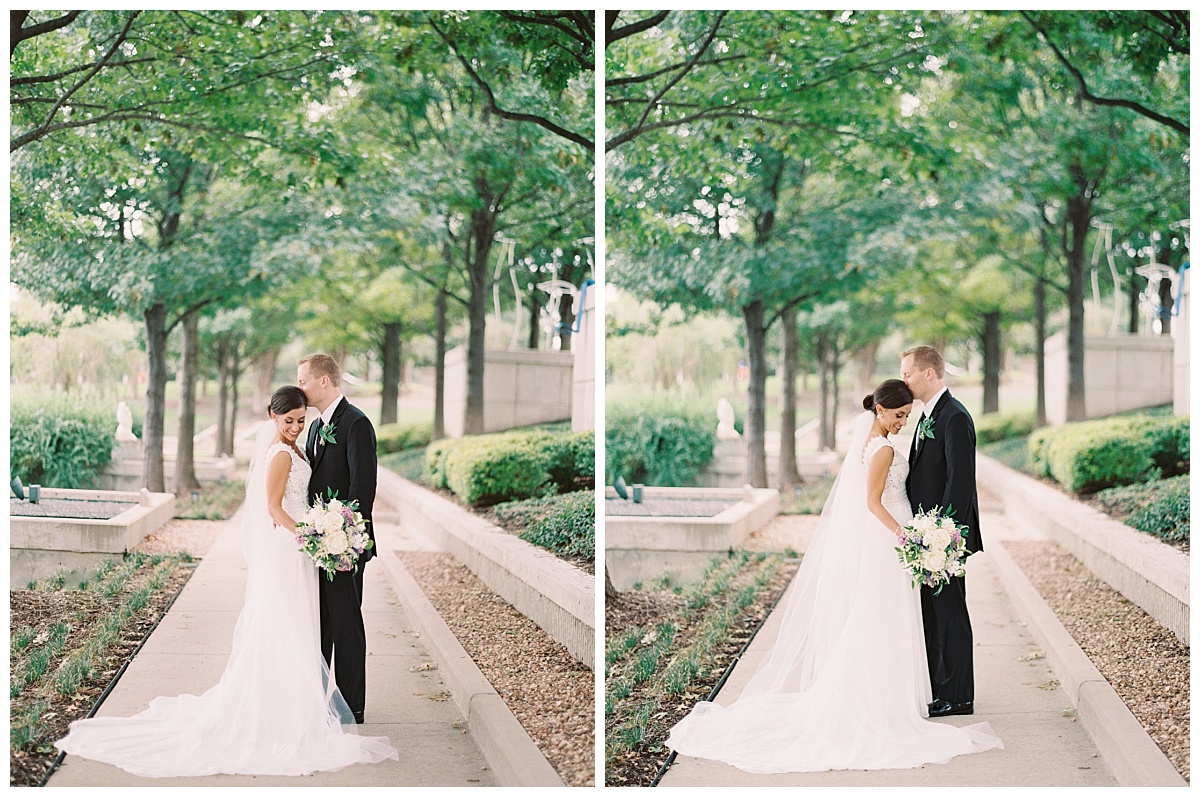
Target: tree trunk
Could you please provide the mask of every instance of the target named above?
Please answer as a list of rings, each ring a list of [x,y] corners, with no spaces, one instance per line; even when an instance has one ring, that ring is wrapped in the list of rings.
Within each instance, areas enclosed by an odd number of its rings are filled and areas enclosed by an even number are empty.
[[[469,261],[469,274],[471,289],[469,305],[469,324],[467,362],[467,391],[464,424],[464,435],[475,435],[484,433],[484,386],[486,317],[489,281],[488,260],[495,233],[496,213],[485,206],[472,212],[471,237],[473,255]],[[485,198],[485,194],[481,191],[480,196]]]
[[[437,440],[445,437],[444,404],[445,380],[445,365],[447,322],[447,293],[443,290],[439,290],[436,300],[436,334],[434,415],[431,439]]]
[[[143,485],[152,492],[165,492],[163,444],[164,429],[165,391],[167,379],[167,368],[166,363],[167,349],[166,306],[161,303],[156,303],[144,312],[148,361],[148,380],[146,396],[146,410],[143,427]]]
[[[796,310],[792,308],[781,314],[783,344],[782,351],[781,383],[782,405],[778,481],[781,492],[790,492],[793,487],[804,482],[798,470],[796,458],[796,396],[795,392],[798,344],[796,326]]]
[[[839,381],[840,377],[840,358],[841,352],[836,333],[830,340],[832,401],[830,409],[830,450],[837,451],[837,443],[836,436],[839,417],[840,393]]]
[[[855,378],[855,397],[871,394],[875,386],[873,381],[875,369],[875,362],[880,343],[878,339],[866,344],[855,353],[854,358],[856,363]]]
[[[401,321],[384,323],[384,338],[382,350],[381,416],[380,424],[397,423],[401,356]]]
[[[572,329],[574,323],[575,317],[573,310],[574,297],[568,294],[562,296],[559,309],[560,321],[563,331],[560,332],[560,351],[566,352],[572,350],[572,340],[573,334],[570,330]]]
[[[273,348],[256,357],[253,364],[253,381],[254,389],[252,403],[255,408],[266,408],[273,392],[273,384],[275,380],[275,372],[280,352],[280,348]],[[291,383],[291,378],[287,381]]]
[[[226,449],[232,457],[235,448],[236,430],[236,420],[239,400],[238,383],[242,372],[241,359],[241,346],[235,342],[230,351],[230,386],[231,402],[227,432]],[[264,402],[263,415],[265,415],[266,406]]]
[[[620,598],[620,594],[613,584],[606,567],[605,568],[605,597],[606,601],[614,601]]]
[[[999,412],[999,400],[998,396],[1000,377],[1001,343],[1000,311],[985,312],[982,338],[983,360],[983,415]]]
[[[196,404],[195,392],[199,351],[198,332],[199,319],[197,313],[192,313],[183,319],[181,326],[183,339],[180,375],[179,420],[174,481],[174,488],[177,494],[198,490],[200,486],[195,474],[194,447]]]
[[[1158,294],[1159,292],[1159,318],[1161,325],[1158,334],[1165,337],[1171,336],[1171,324],[1173,307],[1172,286],[1171,280],[1167,279],[1162,279],[1159,284]]]
[[[833,435],[830,428],[830,396],[829,349],[828,334],[822,330],[816,333],[816,345],[819,399],[819,406],[818,449],[824,451],[832,450],[836,444],[831,442]]]
[[[1140,304],[1139,299],[1141,288],[1139,281],[1143,279],[1140,275],[1138,275],[1135,269],[1131,267],[1129,274],[1130,278],[1129,309],[1130,316],[1128,330],[1130,335],[1137,335],[1139,328]]]
[[[1041,428],[1047,425],[1045,372],[1046,372],[1045,350],[1046,332],[1046,280],[1040,276],[1035,281],[1034,309],[1035,333],[1036,404],[1034,429]]]
[[[232,451],[227,450],[226,445],[229,420],[229,410],[228,406],[229,396],[228,352],[229,346],[228,340],[223,336],[218,338],[216,351],[217,367],[218,395],[216,447],[215,456],[232,455]]]
[[[766,330],[764,326],[764,305],[760,299],[742,308],[746,332],[749,368],[748,403],[745,430],[747,465],[747,483],[757,488],[767,488],[767,476],[765,450],[765,399],[767,370],[765,346]]]
[[[540,347],[541,331],[540,321],[541,303],[540,296],[541,292],[534,287],[530,292],[530,303],[531,307],[528,346],[529,350],[536,350]]]
[[[1068,332],[1067,336],[1068,370],[1066,421],[1071,422],[1086,420],[1085,381],[1084,361],[1085,351],[1084,307],[1086,275],[1086,240],[1091,219],[1090,209],[1092,201],[1086,183],[1078,166],[1073,166],[1072,171],[1079,189],[1075,195],[1069,198],[1067,215],[1068,235],[1065,239],[1068,276]]]

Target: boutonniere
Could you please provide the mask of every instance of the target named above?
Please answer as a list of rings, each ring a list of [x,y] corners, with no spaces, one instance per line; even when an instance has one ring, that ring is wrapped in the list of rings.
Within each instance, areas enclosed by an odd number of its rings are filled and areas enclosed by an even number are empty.
[[[931,416],[923,419],[918,423],[917,430],[918,440],[929,439],[934,439],[934,420]]]
[[[326,423],[318,431],[318,439],[319,445],[323,446],[328,443],[331,444],[336,444],[336,425],[332,423]]]

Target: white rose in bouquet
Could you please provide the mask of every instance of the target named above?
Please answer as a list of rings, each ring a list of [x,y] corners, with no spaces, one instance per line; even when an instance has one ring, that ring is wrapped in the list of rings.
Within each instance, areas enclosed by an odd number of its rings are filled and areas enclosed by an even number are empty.
[[[911,525],[920,534],[923,539],[937,527],[936,519],[925,514],[921,514],[915,517]]]
[[[343,507],[343,503],[334,497],[328,502],[327,507],[328,510],[335,513],[340,514]]]
[[[922,566],[927,570],[933,573],[939,573],[947,566],[947,558],[944,550],[934,549],[926,552],[922,558]]]
[[[939,526],[926,533],[923,537],[924,544],[931,549],[943,551],[950,545],[951,539],[951,533],[946,529]]]
[[[306,525],[315,527],[324,513],[319,506],[310,507],[309,509],[301,521]]]
[[[327,535],[324,540],[324,547],[327,552],[335,556],[346,552],[349,546],[349,541],[345,532],[339,529]]]
[[[332,513],[326,513],[321,516],[316,525],[317,529],[324,535],[330,534],[340,530],[343,525],[343,519],[340,515]]]

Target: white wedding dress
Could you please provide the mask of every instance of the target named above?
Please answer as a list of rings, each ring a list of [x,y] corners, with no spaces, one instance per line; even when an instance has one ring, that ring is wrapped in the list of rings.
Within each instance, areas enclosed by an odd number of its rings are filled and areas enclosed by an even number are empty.
[[[841,769],[898,769],[945,762],[956,756],[1004,746],[984,722],[964,728],[926,719],[932,697],[925,651],[919,593],[897,558],[895,537],[866,508],[865,463],[885,445],[895,447],[889,439],[880,436],[866,442],[873,414],[868,412],[856,421],[849,452],[821,516],[816,535],[796,575],[775,646],[731,706],[702,701],[672,730],[667,744],[679,754],[724,762],[754,773],[808,772]],[[903,525],[913,518],[904,487],[908,469],[907,459],[895,449],[882,498],[885,508]]]
[[[274,435],[273,423],[260,436],[247,481],[247,498],[243,508],[242,540],[248,566],[245,603],[236,625],[230,657],[219,682],[203,694],[155,698],[146,711],[129,718],[101,717],[72,722],[69,734],[55,744],[63,752],[111,764],[144,777],[197,776],[216,774],[299,775],[399,757],[387,738],[359,736],[349,709],[332,683],[320,650],[317,571],[311,560],[299,550],[293,535],[275,527],[266,509],[265,462],[283,450],[293,459],[283,501],[284,511],[297,520],[307,511],[306,494],[311,468],[304,458],[282,443],[267,446]]]

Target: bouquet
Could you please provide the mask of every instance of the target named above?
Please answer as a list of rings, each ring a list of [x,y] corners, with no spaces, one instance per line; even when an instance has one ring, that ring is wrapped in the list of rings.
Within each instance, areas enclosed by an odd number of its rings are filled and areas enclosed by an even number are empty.
[[[932,510],[919,512],[910,524],[903,527],[896,550],[902,565],[912,573],[914,587],[923,584],[934,588],[934,595],[938,594],[949,578],[965,575],[966,529],[936,507]]]
[[[296,541],[302,551],[310,557],[318,567],[326,571],[327,579],[333,580],[335,571],[351,571],[356,568],[358,559],[364,551],[372,548],[374,544],[366,532],[366,522],[357,509],[358,501],[341,502],[332,491],[327,498],[317,497],[317,502],[297,524]]]

